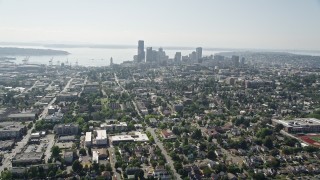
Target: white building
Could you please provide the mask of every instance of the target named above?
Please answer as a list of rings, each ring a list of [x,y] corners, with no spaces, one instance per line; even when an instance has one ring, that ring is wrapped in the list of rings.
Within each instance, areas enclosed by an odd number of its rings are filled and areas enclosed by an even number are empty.
[[[92,162],[100,163],[99,162],[99,156],[98,151],[92,151]]]
[[[96,145],[107,145],[107,137],[106,130],[96,130],[96,137],[95,139]]]
[[[92,142],[92,132],[86,132],[85,141],[85,146],[87,147],[91,146]]]
[[[148,136],[146,134],[139,132],[135,132],[134,134],[128,135],[119,135],[111,136],[110,138],[110,142],[113,144],[117,144],[121,142],[148,142],[149,140]]]

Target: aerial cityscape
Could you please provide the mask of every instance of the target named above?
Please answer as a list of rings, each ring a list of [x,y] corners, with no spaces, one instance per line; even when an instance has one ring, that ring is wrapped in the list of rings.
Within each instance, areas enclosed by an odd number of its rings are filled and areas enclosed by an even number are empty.
[[[202,48],[198,47],[188,55],[176,52],[174,57],[168,57],[163,49],[154,50],[150,47],[144,47],[144,41],[139,39],[136,54],[133,61],[127,61],[116,65],[110,57],[110,66],[96,67],[72,66],[65,63],[44,65],[38,64],[30,64],[27,58],[19,64],[13,63],[14,58],[2,57],[0,62],[1,74],[1,109],[0,138],[2,178],[56,179],[63,178],[117,179],[242,179],[288,178],[301,177],[306,178],[317,177],[320,172],[320,140],[319,81],[320,57],[285,53],[259,52],[226,52],[208,56],[202,56]]]
[[[107,1],[57,0],[53,1],[33,0],[28,1],[2,0],[0,6],[0,24],[0,180],[28,179],[73,180],[130,180],[231,180],[298,179],[307,180],[320,179],[320,21],[314,18],[320,16],[320,1],[302,2],[298,0],[268,1],[245,0],[241,1],[219,0],[194,1],[190,0],[136,1],[124,0],[111,2]]]

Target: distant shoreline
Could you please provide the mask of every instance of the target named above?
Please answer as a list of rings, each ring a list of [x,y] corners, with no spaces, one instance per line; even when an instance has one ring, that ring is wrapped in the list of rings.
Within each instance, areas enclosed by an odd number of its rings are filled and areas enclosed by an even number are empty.
[[[13,47],[0,47],[0,56],[50,56],[65,55],[69,55],[70,53],[66,51],[61,50],[45,49],[24,48]]]
[[[30,43],[8,42],[0,42],[0,46],[4,46],[2,47],[9,46],[15,46],[20,47],[18,46],[23,46],[27,48],[28,46],[32,47],[37,46],[45,48],[62,49],[84,48],[101,49],[136,49],[137,45],[105,44],[74,44],[52,43]],[[207,47],[203,46],[203,50],[210,51],[243,51],[264,52],[287,52],[296,54],[297,53],[305,53],[310,54],[308,53],[320,54],[320,50],[297,49],[277,49],[265,48],[267,49],[261,48],[238,48],[216,47]],[[193,50],[197,47],[181,46],[167,46],[151,45],[147,45],[156,49],[160,47],[161,47],[166,50]]]

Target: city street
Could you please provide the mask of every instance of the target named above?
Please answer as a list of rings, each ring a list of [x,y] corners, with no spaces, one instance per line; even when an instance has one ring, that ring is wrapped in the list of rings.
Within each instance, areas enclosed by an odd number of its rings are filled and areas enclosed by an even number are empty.
[[[164,147],[163,146],[162,142],[158,140],[156,133],[154,132],[154,128],[147,127],[147,131],[149,131],[153,137],[155,141],[155,142],[160,149],[164,156],[168,165],[170,166],[171,170],[173,170],[174,176],[175,179],[177,180],[181,180],[180,176],[176,171],[174,167],[173,162],[171,158],[168,154]]]
[[[115,176],[112,177],[115,177],[116,175],[117,179],[121,179],[121,175],[117,172],[115,166],[116,160],[116,156],[114,150],[114,148],[113,147],[109,147],[108,149],[109,153],[110,165],[111,163],[112,171],[113,171]]]

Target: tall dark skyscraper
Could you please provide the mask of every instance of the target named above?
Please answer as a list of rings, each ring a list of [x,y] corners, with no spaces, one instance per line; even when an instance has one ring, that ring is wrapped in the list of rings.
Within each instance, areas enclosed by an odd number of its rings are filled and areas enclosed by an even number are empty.
[[[196,47],[196,57],[197,55],[196,60],[202,59],[202,47],[198,47],[197,49]]]
[[[145,58],[144,43],[144,41],[143,40],[139,40],[138,43],[138,51],[137,58],[137,62],[144,62]]]

